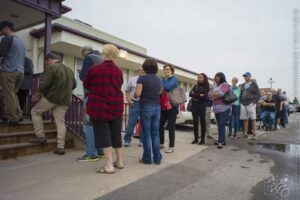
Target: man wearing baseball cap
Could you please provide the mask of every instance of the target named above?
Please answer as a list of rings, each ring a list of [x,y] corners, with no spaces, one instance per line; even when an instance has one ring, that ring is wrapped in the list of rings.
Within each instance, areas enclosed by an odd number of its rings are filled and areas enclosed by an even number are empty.
[[[18,91],[23,79],[24,73],[25,51],[26,52],[25,46],[19,37],[15,35],[15,27],[13,23],[9,21],[2,21],[0,24],[0,31],[5,37],[1,40],[0,47],[0,87],[2,88],[3,100],[3,104],[4,111],[4,115],[0,123],[18,124],[21,116],[21,111],[17,94]]]
[[[243,132],[245,137],[248,137],[247,130],[248,132],[248,122],[249,118],[250,118],[253,131],[253,137],[250,139],[255,140],[256,138],[256,104],[260,98],[261,97],[259,88],[256,82],[251,79],[251,72],[247,72],[243,74],[245,81],[241,86],[241,108],[240,119],[243,120]]]

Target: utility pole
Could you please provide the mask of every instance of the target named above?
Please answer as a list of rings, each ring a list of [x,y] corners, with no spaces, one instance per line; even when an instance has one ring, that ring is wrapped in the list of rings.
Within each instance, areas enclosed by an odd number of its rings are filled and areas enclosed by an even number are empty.
[[[272,89],[272,85],[273,85],[275,81],[271,78],[269,78],[268,82],[270,85],[270,89]]]
[[[294,9],[293,14],[293,92],[295,98],[296,96],[299,100],[299,32],[299,13],[300,15],[299,9]]]

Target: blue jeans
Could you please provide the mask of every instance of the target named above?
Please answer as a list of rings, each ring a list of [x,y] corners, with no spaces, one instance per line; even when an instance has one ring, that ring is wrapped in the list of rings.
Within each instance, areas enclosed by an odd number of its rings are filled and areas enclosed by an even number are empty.
[[[126,133],[124,137],[125,144],[126,143],[130,143],[133,135],[134,133],[134,128],[136,127],[138,118],[139,118],[140,114],[140,112],[139,103],[133,103],[129,108],[129,112],[127,126],[125,132]]]
[[[102,148],[96,149],[95,146],[94,134],[93,127],[92,125],[85,125],[84,123],[83,128],[83,130],[85,135],[86,145],[86,155],[91,157],[95,157],[99,155],[99,154],[103,154],[103,152]]]
[[[229,116],[229,135],[233,134],[232,133],[232,127],[234,127],[234,134],[232,135],[236,136],[240,126],[240,105],[232,105],[232,114],[233,115]]]
[[[261,119],[263,123],[263,126],[266,128],[271,128],[275,123],[275,114],[276,114],[275,112],[267,111],[263,111],[260,116]]]
[[[215,114],[218,128],[218,142],[222,144],[225,144],[225,126],[229,116],[230,110],[231,109],[227,109],[226,111],[218,113]]]
[[[288,124],[288,107],[289,106],[285,105],[283,107],[283,114],[282,119],[284,123],[283,122],[284,126],[286,124]]]
[[[152,163],[151,154],[151,143],[152,145],[153,161],[157,164],[161,163],[162,156],[160,150],[160,142],[159,127],[160,121],[161,107],[158,105],[145,105],[140,107],[141,115],[140,113],[142,131],[141,134],[141,138],[143,145],[143,150],[144,150],[142,159],[145,163],[150,164]]]

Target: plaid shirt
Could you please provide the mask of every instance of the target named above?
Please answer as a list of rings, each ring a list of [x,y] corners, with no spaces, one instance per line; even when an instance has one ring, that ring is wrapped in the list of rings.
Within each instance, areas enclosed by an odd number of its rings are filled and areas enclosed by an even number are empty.
[[[110,60],[106,60],[101,65],[97,64],[90,68],[85,76],[83,83],[84,87],[90,91],[88,95],[87,112],[91,118],[95,120],[108,121],[115,120],[122,117],[124,106],[124,100],[123,93],[121,89],[123,83],[123,79],[122,70],[117,67],[114,62]]]

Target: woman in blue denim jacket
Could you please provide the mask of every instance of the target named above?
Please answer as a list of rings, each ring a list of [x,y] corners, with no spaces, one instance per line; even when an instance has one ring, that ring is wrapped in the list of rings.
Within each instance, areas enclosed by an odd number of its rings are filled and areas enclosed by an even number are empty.
[[[169,147],[166,151],[166,153],[170,153],[174,152],[175,142],[175,130],[176,120],[178,112],[178,106],[172,106],[172,108],[168,110],[162,110],[161,112],[160,125],[160,140],[161,148],[164,148],[164,126],[166,122],[167,120],[168,122],[169,136]],[[177,79],[174,75],[174,68],[171,64],[167,64],[163,66],[163,70],[165,75],[165,77],[163,80],[163,89],[167,92],[171,91],[176,88],[178,87],[178,81]]]

